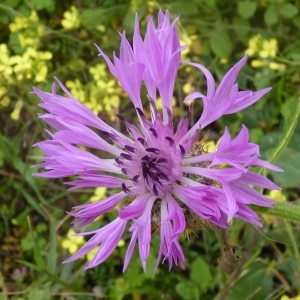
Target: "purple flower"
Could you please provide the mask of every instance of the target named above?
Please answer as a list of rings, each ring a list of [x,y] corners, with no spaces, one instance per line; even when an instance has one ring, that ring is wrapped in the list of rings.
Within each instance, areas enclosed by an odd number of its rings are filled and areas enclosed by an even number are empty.
[[[75,217],[76,228],[81,228],[89,224],[99,216],[119,207],[118,216],[114,221],[99,229],[78,235],[93,235],[82,248],[65,262],[73,261],[100,245],[99,250],[85,269],[95,267],[108,258],[119,242],[125,230],[129,230],[131,237],[125,258],[124,269],[126,269],[137,243],[143,267],[145,270],[153,233],[159,234],[160,240],[157,263],[167,260],[170,268],[175,264],[184,267],[184,255],[179,242],[179,238],[185,230],[195,230],[194,223],[201,224],[206,221],[226,229],[231,219],[237,217],[256,225],[261,226],[258,216],[249,208],[249,204],[269,207],[274,204],[251,187],[256,186],[268,189],[279,189],[276,185],[266,178],[249,170],[253,166],[259,166],[278,171],[282,170],[259,158],[259,146],[250,142],[247,128],[243,126],[238,136],[232,139],[227,129],[215,152],[208,153],[199,138],[200,130],[223,115],[239,111],[254,103],[269,90],[239,92],[235,81],[240,70],[247,60],[246,56],[227,73],[216,91],[213,77],[205,67],[196,63],[184,62],[201,70],[206,77],[208,90],[207,95],[197,92],[190,95],[187,99],[201,98],[203,102],[203,114],[193,127],[189,129],[190,110],[187,117],[182,117],[175,130],[173,122],[171,101],[177,72],[179,67],[181,50],[175,21],[171,24],[168,12],[164,13],[160,11],[158,17],[158,26],[149,18],[145,39],[140,36],[138,18],[136,18],[132,47],[126,38],[125,33],[120,34],[121,42],[119,59],[115,54],[113,62],[98,48],[100,54],[106,61],[110,71],[118,80],[131,99],[137,113],[139,124],[132,124],[122,115],[117,116],[126,127],[128,136],[119,132],[104,122],[74,98],[58,79],[55,80],[68,97],[57,95],[55,82],[50,93],[34,88],[34,91],[42,101],[41,107],[49,113],[39,116],[55,130],[49,133],[50,139],[36,144],[46,156],[41,158],[43,162],[35,167],[46,169],[44,173],[35,173],[36,176],[55,178],[73,176],[77,179],[67,183],[71,188],[104,187],[115,189],[109,197],[98,202],[75,206],[74,211],[69,214]],[[140,93],[143,82],[148,92],[151,115],[150,121],[144,114]],[[114,158],[101,158],[77,146],[79,145],[104,151]],[[158,91],[163,103],[162,116],[156,108],[156,95]]]

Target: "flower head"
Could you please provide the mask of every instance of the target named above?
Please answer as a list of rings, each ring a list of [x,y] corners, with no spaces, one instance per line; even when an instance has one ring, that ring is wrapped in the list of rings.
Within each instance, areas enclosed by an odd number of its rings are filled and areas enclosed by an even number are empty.
[[[35,167],[44,168],[45,172],[34,175],[52,178],[75,176],[76,180],[67,183],[71,188],[102,187],[116,189],[110,196],[103,200],[73,207],[75,211],[68,213],[75,217],[76,228],[81,228],[89,224],[99,216],[113,210],[116,206],[121,207],[115,220],[99,229],[78,235],[93,235],[82,248],[65,262],[72,261],[100,246],[97,252],[86,268],[95,267],[108,258],[119,242],[125,230],[129,230],[131,237],[125,258],[124,269],[126,269],[137,243],[142,264],[145,270],[153,233],[159,234],[160,240],[157,263],[167,260],[171,269],[174,264],[184,266],[184,255],[179,242],[179,238],[183,232],[204,221],[226,228],[231,219],[236,217],[260,226],[259,217],[247,205],[273,206],[273,202],[252,189],[252,185],[270,189],[279,189],[276,185],[266,178],[249,170],[250,166],[260,166],[277,171],[281,169],[259,159],[259,146],[250,142],[247,128],[243,126],[237,137],[231,138],[227,128],[215,152],[208,153],[199,138],[200,130],[223,115],[242,110],[255,102],[270,89],[266,89],[256,92],[246,91],[240,92],[235,81],[240,70],[247,60],[246,56],[227,73],[215,92],[215,82],[210,72],[200,64],[184,62],[201,70],[207,79],[208,94],[194,93],[187,99],[201,98],[203,102],[203,114],[193,127],[189,129],[190,110],[186,117],[182,117],[177,126],[174,126],[172,112],[172,98],[175,79],[180,63],[180,52],[185,47],[180,46],[175,21],[171,23],[168,14],[160,11],[158,17],[158,27],[150,17],[147,30],[144,40],[140,35],[138,21],[136,17],[132,47],[128,41],[124,33],[120,34],[121,40],[120,57],[114,56],[113,62],[98,48],[100,54],[106,61],[110,71],[119,81],[124,90],[128,93],[136,110],[139,121],[137,125],[131,123],[123,115],[116,115],[126,127],[128,135],[124,135],[104,122],[73,97],[58,79],[55,80],[68,97],[57,95],[55,82],[50,93],[34,88],[34,92],[42,99],[40,106],[49,112],[39,117],[54,128],[54,132],[49,132],[51,139],[36,144],[46,156],[41,158],[43,162]],[[140,96],[141,87],[144,82],[147,89],[151,114],[151,120],[146,118]],[[111,154],[114,158],[100,158],[76,145],[97,149]],[[163,104],[162,116],[156,107],[156,97],[158,91]]]

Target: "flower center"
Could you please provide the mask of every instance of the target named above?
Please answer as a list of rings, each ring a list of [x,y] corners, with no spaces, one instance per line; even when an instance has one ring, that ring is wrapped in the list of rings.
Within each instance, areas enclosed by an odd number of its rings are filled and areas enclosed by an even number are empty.
[[[170,175],[170,170],[168,166],[168,159],[164,157],[157,155],[160,151],[160,150],[153,148],[149,148],[145,151],[155,152],[155,154],[151,153],[142,157],[141,162],[141,169],[143,178],[145,183],[147,187],[154,195],[159,196],[161,192],[166,190],[165,186],[170,184],[170,180],[171,178],[167,175]]]
[[[169,117],[169,123],[164,124],[161,117],[158,113],[150,98],[155,116],[155,122],[149,121],[141,110],[137,108],[138,113],[141,125],[139,129],[134,125],[128,122],[124,117],[117,115],[118,117],[126,127],[127,131],[132,137],[131,141],[119,138],[110,133],[108,137],[122,145],[124,152],[119,155],[115,160],[122,172],[131,182],[123,183],[122,187],[125,192],[130,195],[140,194],[145,188],[158,198],[163,198],[166,193],[172,193],[172,186],[182,175],[181,167],[186,151],[182,144],[178,143],[181,137],[185,134],[188,127],[188,120],[182,119],[179,128],[179,132],[174,133],[171,111]]]
[[[157,197],[163,197],[166,192],[170,192],[173,184],[181,174],[179,166],[178,154],[179,150],[174,147],[167,148],[164,144],[161,148],[169,150],[167,151],[148,146],[149,141],[147,141],[143,138],[140,138],[135,141],[135,147],[127,146],[123,148],[127,150],[127,153],[121,153],[121,155],[115,159],[116,162],[120,167],[124,175],[131,179],[132,187],[134,186],[146,188]],[[130,187],[123,185],[122,187],[125,192],[129,194],[131,193]],[[168,136],[165,141],[168,142]]]

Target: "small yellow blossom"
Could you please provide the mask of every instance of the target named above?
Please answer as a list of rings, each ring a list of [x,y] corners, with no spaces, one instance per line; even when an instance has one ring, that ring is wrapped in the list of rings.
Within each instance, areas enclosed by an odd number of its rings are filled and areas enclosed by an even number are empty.
[[[7,107],[10,103],[10,99],[7,95],[7,89],[5,87],[1,86],[0,86],[0,108],[5,107]]]
[[[39,37],[41,37],[45,35],[45,28],[43,24],[39,22],[39,19],[37,14],[36,11],[32,11],[30,16],[28,18],[24,17],[15,17],[14,22],[10,23],[9,27],[11,32],[14,33],[14,32],[18,32],[18,39],[20,44],[22,48],[25,48],[29,46],[34,47],[36,48],[39,43]]]
[[[96,25],[96,29],[101,32],[105,32],[106,28],[104,25],[98,25],[97,27]]]
[[[287,199],[285,195],[281,193],[283,192],[279,190],[271,190],[267,196],[268,198],[273,200],[277,202],[285,202]]]
[[[70,90],[71,94],[78,100],[82,102],[84,101],[85,97],[84,89],[82,84],[81,83],[78,79],[75,79],[75,81],[68,81],[67,80],[66,85]]]
[[[272,70],[277,71],[277,70],[281,71],[285,70],[285,65],[283,64],[279,64],[273,61],[277,54],[278,48],[278,43],[276,39],[272,38],[268,40],[267,39],[263,39],[260,34],[254,36],[250,39],[248,43],[248,47],[245,52],[250,56],[254,57],[255,55],[258,59],[251,60],[251,65],[253,68],[268,67]]]
[[[206,151],[210,153],[213,152],[215,152],[217,148],[217,144],[213,141],[211,140],[206,142],[205,143]]]
[[[28,26],[28,19],[23,17],[15,17],[14,22],[13,22],[9,24],[9,28],[11,32],[16,32],[20,30],[20,29],[27,28]]]
[[[15,107],[13,111],[10,115],[11,119],[13,119],[15,121],[19,120],[20,114],[21,111],[24,104],[22,100],[18,100],[16,103]]]
[[[299,295],[295,297],[291,298],[286,295],[283,296],[279,299],[282,300],[300,300],[300,295]]]
[[[77,233],[75,231],[70,229],[67,234],[67,238],[62,241],[62,244],[61,244],[64,249],[66,249],[72,254],[76,253],[80,247],[84,244],[84,240],[83,236],[72,236]]]
[[[36,11],[33,10],[30,15],[29,18],[29,19],[32,23],[40,21],[39,20],[38,15]]]
[[[228,62],[228,58],[221,58],[220,61],[220,63],[225,64],[229,63]]]
[[[262,35],[258,34],[254,36],[248,41],[248,47],[245,52],[250,56],[254,56],[254,54],[258,52],[260,48],[260,45],[262,41],[261,36]]]
[[[13,68],[12,66],[14,63],[13,59],[10,56],[10,54],[8,48],[6,44],[0,44],[0,81],[11,81],[11,77],[13,73]]]
[[[99,64],[98,64],[94,66],[92,66],[89,68],[89,72],[92,76],[95,81],[97,81],[103,77],[105,76],[106,72],[106,68],[105,64],[101,64],[103,63]]]
[[[191,83],[189,82],[188,82],[184,84],[183,87],[183,92],[188,95],[193,92],[193,88],[194,89]]]
[[[263,58],[274,57],[276,57],[277,47],[277,40],[275,39],[272,39],[268,40],[263,40],[262,44],[262,48],[259,52],[259,56]]]
[[[281,63],[271,62],[269,64],[269,68],[276,71],[278,70],[279,71],[284,71],[286,69],[286,65]]]
[[[106,187],[98,187],[97,189],[96,187],[94,194],[89,200],[91,202],[96,202],[105,198],[106,196],[106,189],[107,191]]]
[[[35,49],[30,47],[26,49],[26,52],[21,56],[16,56],[12,57],[16,65],[14,67],[14,72],[18,80],[29,79],[33,78],[34,82],[42,82],[46,77],[48,69],[45,63],[45,60],[50,60],[52,57],[52,53],[48,51],[42,52]]]
[[[29,18],[24,17],[20,17],[16,16],[13,22],[9,24],[9,28],[11,32],[16,32],[22,29],[28,28],[29,26],[36,25],[36,22],[37,24],[39,20],[37,12],[33,10],[30,15]]]
[[[266,66],[268,65],[268,61],[266,60],[258,60],[256,59],[251,61],[251,65],[253,68],[257,68],[261,67]]]
[[[96,247],[89,252],[86,256],[87,261],[91,261],[93,259],[97,252],[99,248],[99,246]]]
[[[71,30],[79,28],[80,24],[80,15],[78,10],[75,6],[71,6],[70,10],[65,12],[64,12],[63,16],[64,16],[63,20],[61,22],[63,28],[67,30]]]
[[[125,242],[122,238],[118,243],[117,246],[120,247],[124,247],[125,246]]]
[[[162,110],[162,103],[161,98],[157,98],[156,102],[156,106],[158,110]],[[176,105],[176,101],[175,97],[172,97],[172,106],[175,107]]]
[[[107,68],[105,64],[100,63],[96,65],[89,68],[89,73],[90,73],[95,84],[90,87],[89,94],[89,101],[84,103],[96,114],[97,114],[104,109],[107,113],[108,111],[111,120],[114,121],[115,119],[115,113],[109,113],[114,112],[117,107],[119,106],[120,98],[118,94],[122,93],[119,85],[116,79],[110,79],[107,73]]]
[[[193,41],[192,36],[189,36],[186,32],[182,32],[180,38],[180,44],[183,45],[189,46],[185,48],[181,53],[181,54],[183,58],[186,57],[186,56],[189,52],[189,47],[192,45]]]

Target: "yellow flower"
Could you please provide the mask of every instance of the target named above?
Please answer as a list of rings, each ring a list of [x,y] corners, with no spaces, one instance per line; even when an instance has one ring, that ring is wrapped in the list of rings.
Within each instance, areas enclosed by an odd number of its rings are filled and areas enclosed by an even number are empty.
[[[182,57],[185,58],[186,56],[190,51],[191,50],[189,50],[193,42],[193,36],[188,35],[186,32],[181,32],[180,39],[180,43],[181,45],[185,45],[189,46],[185,48],[181,53]]]
[[[36,25],[36,24],[39,20],[37,12],[33,10],[30,15],[29,18],[21,17],[15,17],[14,22],[13,22],[9,24],[9,28],[11,32],[16,32],[22,29],[28,28],[31,25]]]
[[[268,65],[268,61],[264,60],[253,60],[251,61],[251,65],[253,68],[257,68],[261,67],[266,66]]]
[[[117,247],[124,247],[125,245],[125,241],[122,239],[118,242]]]
[[[66,85],[70,90],[70,91],[75,98],[82,102],[83,102],[85,98],[85,94],[84,89],[81,83],[77,78],[75,81],[68,81],[67,80]]]
[[[16,103],[15,107],[13,111],[10,115],[11,118],[15,121],[19,120],[20,114],[22,108],[24,103],[23,102],[22,100],[18,100]]]
[[[71,253],[69,254],[73,254],[78,251],[79,248],[84,244],[84,240],[83,236],[74,236],[72,235],[76,234],[74,230],[69,230],[67,234],[67,238],[63,240],[61,245],[62,245],[63,248],[68,250]]]
[[[63,14],[64,18],[61,22],[63,28],[67,30],[70,30],[79,28],[80,24],[80,16],[79,12],[75,6],[71,6],[70,11],[67,11]]]
[[[106,196],[106,189],[107,191],[106,187],[98,187],[97,189],[96,187],[94,194],[89,200],[91,202],[96,202],[105,198]]]
[[[287,199],[285,195],[281,193],[283,192],[279,190],[271,190],[267,196],[270,199],[274,200],[278,202],[285,202]]]
[[[270,62],[269,64],[269,68],[276,71],[278,70],[279,71],[284,71],[286,69],[286,65],[284,64],[274,62]]]
[[[275,39],[271,39],[269,40],[263,40],[261,49],[259,52],[259,56],[263,58],[274,57],[276,57],[277,49],[277,40]]]
[[[34,79],[35,82],[39,82],[43,81],[46,77],[47,73],[47,67],[44,60],[50,60],[52,57],[52,53],[48,51],[42,52],[30,47],[25,50],[27,51],[21,56],[16,56],[12,57],[14,63],[16,64],[13,69],[16,76],[18,80],[35,78]]]
[[[266,39],[262,39],[261,35],[259,34],[251,38],[248,43],[248,48],[245,52],[250,56],[254,56],[256,55],[263,59],[255,59],[251,61],[251,66],[254,68],[258,68],[267,66],[268,67],[272,70],[277,71],[281,71],[285,70],[286,66],[283,64],[279,64],[271,60],[276,57],[278,49],[278,43],[276,39],[272,38],[268,40]]]
[[[286,295],[283,296],[279,299],[282,300],[300,300],[300,295],[299,295],[295,297],[291,298]]]
[[[8,48],[6,44],[0,44],[0,81],[4,80],[9,81],[13,80],[12,79],[11,77],[13,73],[13,69],[12,65],[14,64],[14,61],[10,55]]]
[[[103,77],[105,77],[106,73],[106,68],[105,64],[98,64],[89,68],[89,72],[92,76],[94,80],[94,81],[98,81],[99,80]]]
[[[0,87],[0,108],[3,107],[7,107],[10,103],[10,99],[7,95],[7,89],[5,87],[1,86]]]
[[[248,43],[248,47],[245,52],[250,56],[254,56],[254,54],[255,54],[259,51],[260,45],[262,41],[261,35],[259,34],[257,34],[250,39]]]
[[[96,254],[99,248],[99,246],[98,246],[93,249],[86,255],[87,261],[91,261]]]

